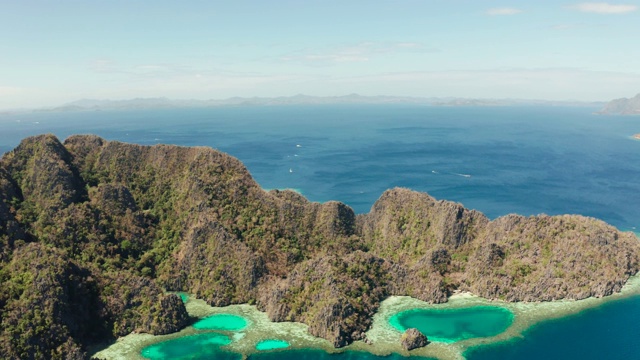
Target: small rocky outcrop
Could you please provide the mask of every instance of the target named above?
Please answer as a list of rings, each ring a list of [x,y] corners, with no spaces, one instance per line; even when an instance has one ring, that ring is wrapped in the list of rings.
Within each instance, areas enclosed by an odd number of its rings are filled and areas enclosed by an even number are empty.
[[[418,348],[426,346],[428,344],[428,340],[426,336],[419,331],[418,329],[414,328],[408,328],[402,335],[400,340],[403,348],[409,351]]]
[[[187,326],[190,320],[188,313],[187,313],[182,299],[177,294],[168,294],[161,297],[159,302],[156,302],[152,308],[153,317],[152,322],[144,331],[159,335],[170,334],[178,331]]]

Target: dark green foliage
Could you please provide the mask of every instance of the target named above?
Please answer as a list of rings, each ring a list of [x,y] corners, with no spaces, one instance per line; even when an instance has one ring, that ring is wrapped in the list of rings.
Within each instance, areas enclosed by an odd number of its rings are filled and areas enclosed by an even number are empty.
[[[96,183],[99,176],[86,169],[78,171],[73,157],[55,137],[46,135],[27,139],[15,150],[3,156],[0,166],[0,276],[0,317],[3,326],[0,338],[0,353],[11,359],[84,358],[87,345],[134,331],[141,331],[161,334],[175,331],[186,324],[187,316],[183,303],[164,295],[162,289],[150,280],[133,274],[142,254],[151,247],[153,217],[140,212],[127,189],[114,185]],[[92,180],[85,182],[82,176],[89,176]],[[91,182],[100,186],[90,187]]]
[[[0,289],[2,309],[2,330],[0,334],[0,348],[7,359],[66,359],[71,354],[75,354],[74,358],[83,358],[83,352],[77,341],[89,340],[97,335],[91,325],[82,321],[92,317],[91,310],[98,308],[91,279],[87,277],[87,273],[69,261],[61,252],[39,244],[29,244],[19,248],[14,252],[12,260],[3,269],[3,281]]]

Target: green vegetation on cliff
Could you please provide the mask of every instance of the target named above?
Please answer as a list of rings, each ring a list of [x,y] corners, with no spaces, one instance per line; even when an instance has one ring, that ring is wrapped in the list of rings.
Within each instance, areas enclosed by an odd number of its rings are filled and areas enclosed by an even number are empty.
[[[176,331],[188,323],[186,311],[178,296],[164,294],[164,290],[190,292],[216,306],[238,303],[255,303],[274,320],[306,322],[312,334],[326,338],[339,348],[362,337],[381,301],[388,295],[408,295],[431,302],[444,302],[454,290],[466,290],[485,297],[516,301],[530,301],[604,296],[620,290],[625,281],[639,270],[640,246],[634,234],[623,233],[599,220],[577,216],[507,216],[491,221],[481,213],[407,189],[393,189],[384,193],[368,214],[356,216],[348,206],[337,202],[313,203],[293,191],[263,191],[238,160],[212,149],[159,145],[151,147],[105,141],[95,136],[72,136],[62,143],[51,134],[28,138],[0,160],[0,344],[0,352],[11,359],[84,358],[87,346],[135,331],[162,334]]]

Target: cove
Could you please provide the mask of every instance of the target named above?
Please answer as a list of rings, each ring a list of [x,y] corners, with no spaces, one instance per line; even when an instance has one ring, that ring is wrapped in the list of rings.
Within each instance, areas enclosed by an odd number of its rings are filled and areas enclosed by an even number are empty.
[[[281,340],[270,339],[268,340],[264,340],[259,342],[256,346],[256,350],[263,351],[271,350],[288,348],[290,345],[287,341]]]
[[[495,336],[506,330],[513,322],[513,313],[507,309],[495,306],[476,306],[467,308],[449,309],[412,309],[395,314],[389,320],[390,325],[402,332],[409,328],[416,328],[428,337],[429,341],[434,341],[448,343],[474,338]]]
[[[217,359],[230,360],[241,359],[240,355],[222,351],[218,347],[230,344],[232,340],[227,336],[222,334],[212,333],[205,333],[194,335],[186,336],[154,344],[143,348],[140,354],[144,358],[152,360],[169,359],[209,359],[213,358]]]
[[[216,314],[205,318],[200,320],[193,325],[194,328],[198,330],[215,330],[238,331],[242,330],[247,327],[248,323],[247,320],[240,316],[228,314]]]
[[[256,354],[250,355],[247,360],[403,360],[407,358],[397,354],[392,354],[388,356],[378,356],[370,353],[357,351],[347,351],[340,353],[335,353],[331,354],[321,350],[304,349],[300,350],[293,350]],[[422,357],[411,357],[411,359],[419,360],[436,359]]]

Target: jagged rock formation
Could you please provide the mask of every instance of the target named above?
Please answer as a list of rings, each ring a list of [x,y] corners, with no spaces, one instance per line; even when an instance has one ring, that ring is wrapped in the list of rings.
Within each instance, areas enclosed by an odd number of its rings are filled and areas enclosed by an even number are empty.
[[[418,348],[426,346],[428,344],[428,340],[426,336],[419,331],[418,329],[414,328],[408,328],[402,335],[400,340],[401,344],[404,349],[409,351]]]
[[[608,114],[631,115],[640,115],[640,93],[632,98],[623,98],[615,99],[606,104],[604,108],[597,113],[601,114]]]
[[[454,289],[467,290],[485,297],[516,301],[532,301],[607,295],[619,290],[626,280],[639,269],[640,245],[632,233],[623,233],[599,220],[577,216],[507,216],[491,221],[481,213],[407,189],[393,189],[384,193],[369,213],[356,216],[348,206],[337,202],[312,203],[293,191],[263,191],[238,160],[212,149],[159,145],[151,147],[106,141],[94,136],[72,136],[63,143],[50,134],[26,139],[0,160],[0,314],[0,352],[8,358],[82,358],[89,344],[135,331],[161,334],[176,331],[188,322],[184,307],[176,295],[165,295],[163,289],[190,292],[216,306],[238,303],[255,303],[275,321],[301,321],[310,325],[310,333],[326,338],[338,348],[363,337],[380,302],[388,295],[409,295],[429,302],[444,302]]]
[[[299,321],[309,324],[309,330],[313,335],[323,337],[333,342],[334,346],[339,347],[347,345],[353,341],[363,339],[378,305],[387,295],[386,288],[390,279],[387,275],[389,264],[382,259],[358,250],[343,256],[322,253],[309,260],[302,262],[284,279],[270,279],[261,290],[258,300],[259,306],[273,321]]]
[[[358,230],[373,253],[386,258],[392,258],[400,272],[393,294],[407,294],[425,301],[444,302],[453,289],[468,291],[487,298],[511,301],[532,301],[564,299],[581,299],[591,296],[605,296],[619,290],[629,277],[637,272],[639,267],[639,243],[633,233],[623,233],[599,220],[575,215],[553,216],[542,215],[528,217],[509,215],[490,221],[480,213],[464,209],[461,205],[445,201],[437,201],[428,195],[404,189],[392,189],[384,193],[368,214],[358,216]]]

